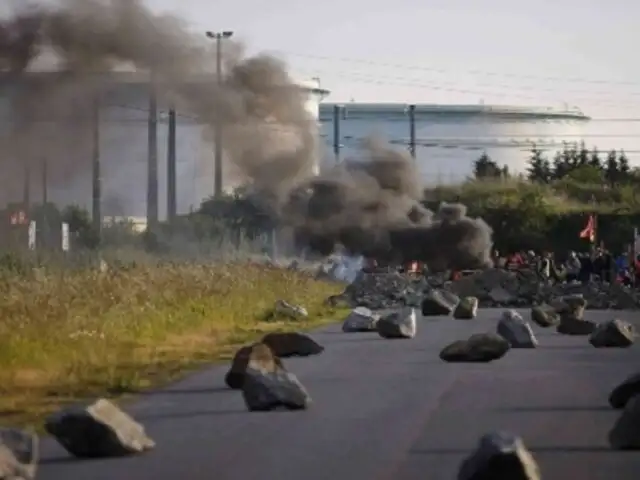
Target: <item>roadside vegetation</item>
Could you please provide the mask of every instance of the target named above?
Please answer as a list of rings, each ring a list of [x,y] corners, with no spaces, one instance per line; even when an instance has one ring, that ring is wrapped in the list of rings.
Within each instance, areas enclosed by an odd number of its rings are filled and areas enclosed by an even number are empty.
[[[97,396],[118,396],[163,384],[202,364],[228,357],[237,345],[256,339],[265,333],[285,329],[303,329],[318,326],[336,319],[341,313],[323,306],[325,298],[340,291],[340,285],[318,281],[303,273],[250,263],[214,264],[180,263],[132,264],[106,268],[27,268],[6,256],[0,269],[0,411],[5,425],[38,425],[43,416],[64,403]],[[281,319],[265,321],[266,314],[279,298],[306,307],[310,318],[294,322]]]
[[[551,159],[546,157],[543,151],[533,148],[526,173],[512,175],[506,167],[498,165],[485,153],[474,164],[474,175],[462,184],[437,187],[426,191],[427,205],[434,207],[440,202],[460,202],[468,206],[470,214],[485,219],[494,229],[497,249],[505,252],[526,249],[583,250],[589,248],[588,242],[579,238],[579,233],[586,225],[589,215],[596,215],[598,225],[597,237],[608,247],[622,252],[633,239],[633,227],[640,227],[640,171],[631,167],[623,151],[613,151],[603,155],[596,150],[580,145],[567,145]]]

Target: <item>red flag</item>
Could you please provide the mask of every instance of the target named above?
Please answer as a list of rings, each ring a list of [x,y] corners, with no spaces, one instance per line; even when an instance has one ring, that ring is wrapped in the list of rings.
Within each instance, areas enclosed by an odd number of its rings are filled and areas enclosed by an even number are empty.
[[[595,220],[593,215],[589,215],[588,221],[586,226],[580,233],[580,238],[584,238],[589,239],[590,242],[593,243],[595,242]]]

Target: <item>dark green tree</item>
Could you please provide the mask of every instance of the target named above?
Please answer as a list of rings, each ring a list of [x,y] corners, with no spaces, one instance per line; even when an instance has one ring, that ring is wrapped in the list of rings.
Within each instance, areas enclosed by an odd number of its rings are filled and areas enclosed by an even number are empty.
[[[583,166],[589,164],[590,158],[589,150],[586,147],[585,141],[581,141],[579,147],[577,155],[577,162],[579,166]]]
[[[552,178],[552,170],[549,162],[543,154],[541,150],[534,146],[531,151],[531,155],[528,161],[527,177],[531,181],[537,183],[548,183]]]
[[[552,173],[552,180],[558,180],[564,178],[570,170],[570,166],[565,161],[565,157],[563,156],[563,152],[556,152],[553,160]]]
[[[598,147],[594,147],[590,153],[588,164],[594,167],[601,169],[603,169],[602,160],[601,162],[600,154],[597,148]]]
[[[502,169],[498,165],[498,164],[491,159],[485,151],[474,163],[474,174],[475,178],[480,179],[498,178],[502,177]]]
[[[617,159],[618,163],[618,167],[619,181],[623,182],[627,182],[630,176],[631,168],[629,162],[624,150],[620,150],[620,152]]]
[[[619,167],[617,158],[617,154],[616,150],[611,150],[608,154],[607,159],[605,165],[605,180],[612,186],[616,184],[619,180]]]

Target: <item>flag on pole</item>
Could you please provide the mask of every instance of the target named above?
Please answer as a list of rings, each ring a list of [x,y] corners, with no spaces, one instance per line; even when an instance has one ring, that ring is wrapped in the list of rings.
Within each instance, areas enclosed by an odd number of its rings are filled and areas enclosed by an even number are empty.
[[[580,238],[588,239],[591,243],[595,243],[596,235],[595,220],[594,215],[589,215],[587,223],[584,229],[580,233]]]

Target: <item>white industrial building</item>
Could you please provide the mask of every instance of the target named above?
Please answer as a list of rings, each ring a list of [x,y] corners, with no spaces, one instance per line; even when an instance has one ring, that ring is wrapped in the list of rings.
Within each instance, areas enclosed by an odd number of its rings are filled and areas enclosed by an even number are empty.
[[[550,153],[562,147],[562,142],[575,142],[588,135],[590,118],[577,109],[560,109],[510,106],[470,105],[447,105],[417,104],[415,110],[416,159],[425,183],[443,183],[460,181],[471,173],[472,164],[485,150],[499,165],[506,165],[513,171],[523,171],[530,151],[534,145]],[[320,120],[327,151],[333,151],[334,141],[333,108],[339,106],[339,160],[353,155],[362,139],[372,134],[379,135],[402,148],[408,148],[410,136],[409,107],[405,104],[360,103],[330,104],[324,102],[320,108]],[[613,146],[599,144],[600,149],[625,147],[619,144]]]
[[[110,87],[102,102],[100,113],[100,156],[102,179],[103,215],[137,217],[146,215],[147,191],[149,85],[145,75],[119,72],[107,74]],[[68,159],[63,168],[48,168],[48,199],[60,205],[77,204],[90,208],[92,195],[91,166],[92,151],[89,118],[85,119],[86,127],[79,135],[78,119],[67,133],[61,126],[69,119],[59,118],[56,112],[56,118],[38,118],[38,140],[44,144],[33,145],[31,159],[36,165],[31,174],[31,197],[38,202],[42,183],[37,166],[49,156]],[[214,149],[211,141],[204,138],[202,125],[188,112],[179,110],[176,117],[177,183],[177,213],[185,213],[198,207],[202,200],[213,194]],[[158,141],[159,219],[166,218],[168,105],[158,104]],[[17,121],[11,111],[9,99],[19,85],[5,76],[0,81],[0,128],[7,132]],[[319,118],[319,103],[329,92],[321,88],[318,78],[298,83],[306,95],[306,108],[314,118]],[[17,167],[12,182],[3,182],[3,201],[21,201],[23,193],[22,171]],[[21,82],[45,78],[49,73],[38,72],[20,78]],[[70,104],[69,115],[73,115],[74,106]],[[46,137],[49,130],[52,137]]]

